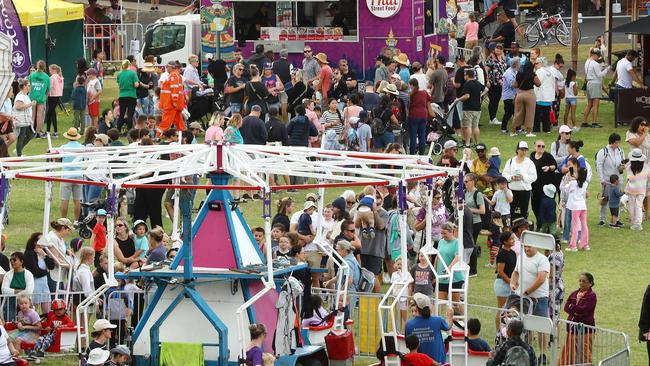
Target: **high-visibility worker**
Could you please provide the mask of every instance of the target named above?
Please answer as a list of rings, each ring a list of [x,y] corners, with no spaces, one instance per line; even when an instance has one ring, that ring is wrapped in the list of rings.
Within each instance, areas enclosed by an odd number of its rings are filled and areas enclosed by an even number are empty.
[[[185,98],[182,77],[179,71],[180,65],[172,60],[167,66],[169,76],[161,83],[160,100],[160,108],[162,111],[162,121],[159,127],[159,133],[169,129],[174,125],[176,130],[185,131],[186,127],[182,114],[182,112],[185,107]]]

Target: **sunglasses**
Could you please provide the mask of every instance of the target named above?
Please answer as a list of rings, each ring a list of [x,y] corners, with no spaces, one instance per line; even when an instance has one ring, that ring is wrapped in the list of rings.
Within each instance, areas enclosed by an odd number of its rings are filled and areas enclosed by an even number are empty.
[[[312,51],[310,50],[304,50],[303,53],[312,53]]]
[[[125,227],[125,225],[123,224],[116,224],[116,227]]]
[[[441,198],[441,196],[434,196],[433,199],[435,199],[440,200]]]
[[[570,135],[573,133],[571,132],[563,132],[563,134]]]
[[[346,201],[347,205],[353,205],[357,202],[354,201]]]
[[[353,232],[356,230],[354,229],[347,229],[345,231],[349,232]]]
[[[538,145],[535,147],[541,148],[545,148],[545,145]]]

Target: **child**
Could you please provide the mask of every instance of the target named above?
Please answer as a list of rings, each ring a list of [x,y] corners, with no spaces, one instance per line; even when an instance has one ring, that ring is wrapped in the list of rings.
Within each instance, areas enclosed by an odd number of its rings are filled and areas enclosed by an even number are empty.
[[[513,195],[512,191],[508,187],[508,183],[506,177],[500,176],[495,179],[494,183],[496,184],[497,189],[492,198],[490,204],[494,206],[493,212],[500,214],[503,227],[510,227],[510,219],[511,217],[510,204],[513,200]]]
[[[275,259],[277,250],[278,250],[279,246],[279,239],[285,234],[284,225],[277,223],[273,226],[271,233],[271,249],[273,254],[273,258]]]
[[[87,77],[86,92],[87,90],[87,104],[88,114],[91,119],[92,126],[98,127],[99,111],[100,103],[100,99],[102,92],[102,86],[100,82],[97,78],[97,71],[92,68],[86,71]],[[118,113],[114,113],[114,115],[119,115]]]
[[[556,235],[557,227],[556,223],[557,221],[557,209],[555,197],[556,193],[556,187],[552,184],[543,185],[543,190],[544,194],[541,199],[538,214],[537,212],[538,224],[540,227],[540,232]]]
[[[429,365],[437,365],[440,364],[436,362],[430,357],[424,353],[419,353],[418,350],[420,342],[417,336],[412,334],[405,338],[405,344],[409,351],[407,354],[404,354],[405,362],[406,365],[420,366]]]
[[[607,188],[608,206],[610,211],[611,217],[609,227],[617,229],[622,227],[623,223],[619,221],[619,213],[621,197],[625,194],[619,187],[619,176],[615,174],[610,176],[610,184]]]
[[[405,279],[402,275],[402,264],[401,257],[398,257],[393,264],[393,273],[391,274],[390,281],[392,285],[398,282],[411,282],[412,284],[413,279],[410,273],[407,271]],[[407,319],[408,301],[408,297],[404,296],[399,299],[399,305],[401,324],[400,329],[404,328]],[[410,291],[411,289],[410,287],[405,294],[409,296],[411,295]],[[401,289],[397,288],[396,287],[394,295],[397,296],[397,292]]]
[[[433,271],[427,262],[425,255],[419,252],[418,257],[418,262],[411,268],[410,273],[413,279],[413,281],[410,286],[410,293],[420,293],[429,297],[433,295],[433,286],[435,282],[435,276]]]
[[[496,268],[496,258],[499,250],[501,246],[501,242],[500,237],[503,226],[502,217],[498,212],[494,211],[492,214],[492,220],[490,224],[490,235],[488,236],[487,243],[490,254],[489,257],[489,261],[486,265],[487,268]]]
[[[100,268],[100,264],[99,260],[102,253],[106,246],[106,238],[107,232],[105,222],[107,214],[106,210],[102,209],[98,209],[95,216],[96,222],[95,226],[93,228],[91,242],[92,247],[95,251],[94,260],[94,264],[96,268]]]
[[[464,26],[464,32],[466,40],[465,43],[465,48],[470,49],[470,50],[474,47],[478,45],[478,37],[479,25],[477,21],[476,22],[476,17],[475,13],[471,12],[469,14],[469,18],[468,22]]]
[[[0,347],[1,351],[2,350],[7,361],[10,361],[9,366],[14,364],[12,357],[16,357],[19,355],[19,351],[15,348],[12,342],[10,341],[9,336],[6,330],[4,321],[0,317],[0,344],[6,344],[6,347]]]
[[[56,335],[56,329],[60,327],[74,327],[74,323],[66,313],[66,303],[60,299],[55,299],[51,305],[51,310],[47,315],[47,319],[41,323],[42,328],[48,330],[48,334],[39,337],[35,344],[34,350],[28,354],[28,359],[33,360],[44,357],[44,351],[47,350],[54,340]]]
[[[80,130],[83,124],[85,124],[86,113],[87,103],[87,94],[86,89],[84,85],[86,80],[83,76],[79,76],[76,80],[76,85],[73,90],[71,94],[72,103],[74,119],[73,126],[79,130]]]
[[[264,228],[260,227],[255,227],[252,231],[254,236],[254,240],[258,245],[263,254],[265,253],[265,247],[264,243],[265,237],[265,232]]]
[[[577,87],[576,78],[576,72],[572,69],[568,69],[565,84],[565,91],[566,105],[564,117],[564,125],[567,125],[569,114],[570,116],[572,129],[576,128],[576,120],[577,98],[578,91]]]
[[[143,220],[135,220],[133,229],[134,233],[134,237],[133,238],[136,250],[135,255],[138,256],[141,261],[145,262],[147,257],[147,253],[149,250],[149,243],[147,237],[148,228],[146,224]]]
[[[225,114],[222,112],[214,112],[209,123],[210,127],[205,131],[205,142],[215,141],[217,142],[223,140],[224,134],[222,127],[225,121]]]
[[[311,300],[313,311],[313,316],[309,318],[302,320],[302,327],[311,326],[319,326],[323,325],[328,321],[329,315],[327,311],[323,306],[323,300],[319,295],[315,295],[311,294]]]
[[[587,211],[586,200],[588,183],[586,182],[587,174],[587,170],[583,168],[578,168],[576,173],[572,167],[569,174],[575,178],[569,180],[565,186],[568,194],[566,208],[571,211],[571,236],[569,245],[565,250],[577,253],[578,230],[581,234],[580,249],[590,250],[589,243],[589,230],[587,220]]]
[[[480,319],[472,318],[467,321],[468,340],[467,340],[468,348],[473,351],[482,352],[490,352],[491,349],[487,342],[480,338],[479,335],[481,328],[481,324],[479,320]]]
[[[126,283],[124,279],[118,279],[118,286],[109,288],[106,292],[106,297],[105,310],[111,324],[115,325],[117,329],[117,334],[111,337],[109,341],[109,344],[111,348],[118,344],[122,344],[126,341],[127,321],[131,316],[133,312],[133,305],[129,300],[129,296],[125,291]],[[115,272],[124,272],[124,266],[115,265]]]
[[[634,148],[628,155],[629,162],[626,166],[627,182],[625,192],[628,196],[628,205],[631,223],[630,230],[643,230],[642,226],[643,216],[643,202],[645,197],[650,167],[645,163],[646,157],[639,148]]]
[[[375,201],[376,191],[374,187],[370,186],[365,186],[363,192],[363,197],[360,199],[355,218],[355,226],[361,227],[361,234],[362,238],[366,239],[375,237],[375,224],[374,219]]]
[[[314,212],[317,206],[313,201],[309,200],[304,203],[304,207],[303,212],[300,216],[298,222],[297,231],[299,235],[306,236],[314,236],[316,233],[315,229],[313,225],[311,216]],[[306,244],[302,238],[300,241],[301,244]]]
[[[109,108],[107,108],[102,111],[102,113],[98,123],[98,134],[106,134],[108,130],[116,127],[116,123],[115,125],[113,110]]]
[[[290,235],[288,234],[293,234],[295,237],[295,233],[286,233],[281,237],[279,238],[278,242],[279,247],[275,253],[275,258],[284,258],[288,259],[289,257],[289,253],[291,249],[292,245],[292,240]],[[297,242],[297,237],[296,240]]]
[[[331,244],[331,240],[328,239],[326,233],[330,232],[335,222],[334,218],[333,217],[333,206],[330,204],[328,204],[324,207],[323,212],[323,216],[322,227],[323,239],[327,241]]]
[[[15,349],[20,349],[21,342],[34,343],[38,340],[40,334],[41,326],[40,316],[33,308],[32,303],[29,297],[25,295],[18,295],[17,302],[16,329],[8,331],[9,339],[14,345]]]
[[[493,147],[489,149],[489,154],[487,175],[494,178],[501,176],[500,169],[501,164],[500,153],[498,147]]]

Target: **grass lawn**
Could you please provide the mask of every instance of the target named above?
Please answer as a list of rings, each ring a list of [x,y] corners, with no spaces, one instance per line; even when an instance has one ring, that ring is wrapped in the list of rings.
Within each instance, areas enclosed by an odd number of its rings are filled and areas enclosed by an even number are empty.
[[[592,240],[590,252],[569,253],[566,257],[564,278],[567,294],[578,287],[578,277],[581,272],[588,271],[594,274],[596,285],[595,290],[600,300],[597,307],[596,318],[597,326],[623,331],[632,337],[632,365],[640,365],[646,362],[645,347],[634,340],[637,330],[636,326],[642,298],[650,273],[647,256],[639,255],[646,251],[650,241],[647,231],[635,232],[628,229],[614,230],[597,226],[598,216],[598,207],[595,199],[599,185],[595,183],[590,186],[589,219]],[[44,184],[40,182],[21,180],[12,182],[10,223],[5,231],[10,236],[5,254],[22,249],[29,234],[42,229],[42,217]],[[584,141],[583,155],[594,164],[594,154],[607,143],[607,136],[615,131],[624,136],[625,128],[613,129],[613,104],[604,102],[601,109],[601,122],[605,127],[601,129],[582,129],[572,137]],[[485,255],[479,259],[479,276],[470,281],[470,303],[496,306],[493,290],[494,273],[483,267],[487,259]],[[501,150],[503,163],[514,154],[515,146],[519,138],[512,138],[499,132],[499,126],[487,125],[487,111],[483,112],[481,138],[488,147],[497,146]],[[240,205],[251,226],[262,225],[260,202]],[[47,144],[45,139],[31,140],[24,154],[38,154],[46,152]],[[48,358],[43,363],[51,365],[76,365],[75,357],[65,358]],[[107,80],[103,106],[108,106],[110,100],[109,95],[116,95],[115,83]],[[51,218],[56,218],[59,214],[58,189],[54,189]],[[60,113],[59,133],[66,131],[73,119]],[[539,134],[538,138],[545,140],[547,148],[558,135],[554,132],[550,134]],[[341,189],[328,190],[326,200],[330,201],[340,193]],[[306,192],[289,194],[300,201]],[[65,138],[53,139],[55,146],[64,143]],[[581,98],[579,102],[578,116],[582,110],[585,102]],[[623,215],[622,222],[629,223],[627,215]],[[562,48],[564,54],[568,55],[568,48]],[[549,47],[548,53],[555,52]],[[534,140],[528,139],[529,145]]]

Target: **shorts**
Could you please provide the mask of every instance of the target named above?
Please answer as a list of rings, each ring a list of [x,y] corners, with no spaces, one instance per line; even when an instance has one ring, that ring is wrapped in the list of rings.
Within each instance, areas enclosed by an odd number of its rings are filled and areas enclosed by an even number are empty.
[[[506,283],[503,279],[499,278],[497,278],[494,283],[494,291],[496,296],[499,297],[506,297],[510,296],[512,292],[510,287],[508,283]]]
[[[449,284],[447,283],[441,283],[443,282],[439,283],[439,291],[449,293]],[[464,283],[464,281],[458,281],[452,283],[452,288],[455,289],[461,289]]]
[[[60,199],[63,201],[68,201],[71,195],[72,195],[74,201],[81,201],[83,198],[83,192],[82,185],[78,183],[74,183],[62,182],[60,185]]]
[[[98,102],[96,103],[88,104],[88,115],[91,117],[98,117],[99,115],[100,103]]]
[[[368,255],[361,254],[361,266],[376,275],[381,273],[383,261],[383,258],[378,256]]]
[[[376,149],[384,149],[390,144],[395,142],[395,137],[391,130],[386,130],[382,135],[375,137],[372,138],[373,146]]]
[[[620,211],[619,207],[609,207],[609,209],[611,216],[619,217],[619,211]]]
[[[577,97],[568,97],[564,100],[566,100],[566,105],[569,106],[576,106],[577,104]]]
[[[548,297],[540,297],[542,298],[537,298],[535,299],[536,301],[534,305],[533,311],[533,315],[534,315],[542,317],[549,317],[549,301]]]
[[[322,254],[317,251],[309,251],[305,253],[306,257],[306,263],[307,261],[309,267],[312,268],[320,268],[321,264],[322,256]]]
[[[598,82],[590,81],[588,81],[587,84],[586,93],[587,99],[591,100],[592,99],[598,99],[602,97],[602,84]]]
[[[238,103],[232,102],[230,104],[230,110],[231,114],[238,113],[240,113],[242,109],[242,103]]]
[[[481,112],[482,111],[469,111],[466,110],[463,112],[463,116],[461,120],[461,128],[478,128]]]

